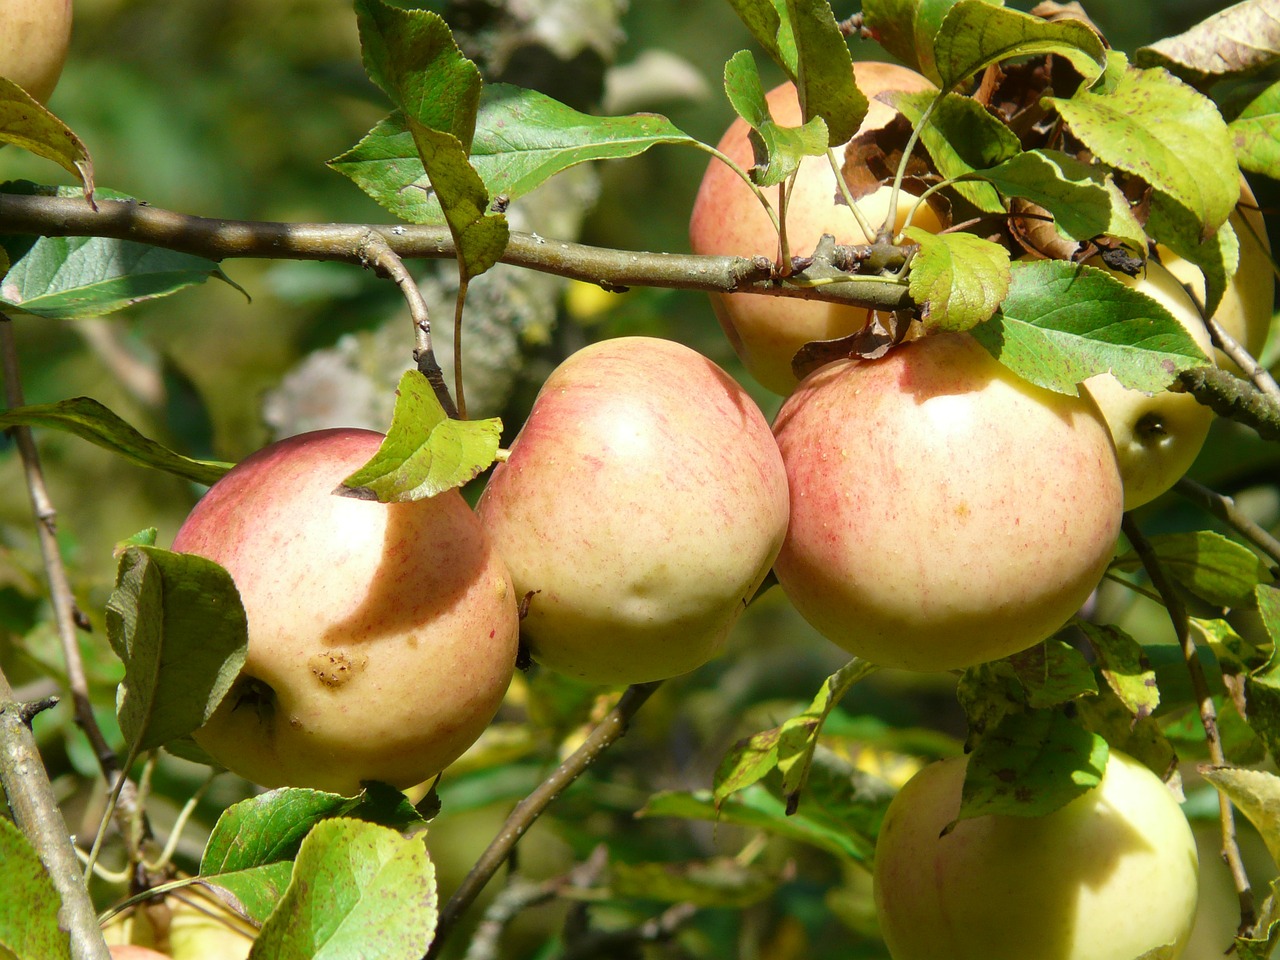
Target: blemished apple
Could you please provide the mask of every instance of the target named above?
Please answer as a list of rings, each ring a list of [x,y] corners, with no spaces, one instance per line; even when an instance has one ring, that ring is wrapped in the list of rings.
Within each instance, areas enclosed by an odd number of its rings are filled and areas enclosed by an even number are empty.
[[[45,102],[53,92],[66,59],[72,26],[72,0],[0,0],[0,75],[18,84],[37,101]]]
[[[1124,488],[1124,507],[1127,512],[1148,503],[1172,487],[1189,469],[1203,446],[1214,418],[1213,411],[1187,393],[1164,391],[1152,394],[1126,388],[1110,374],[1099,374],[1081,384],[1101,410],[1111,432]],[[1209,333],[1194,302],[1173,275],[1155,260],[1148,260],[1143,274],[1133,277],[1107,269],[1113,277],[1153,298],[1170,312],[1194,338],[1209,359],[1214,353]]]
[[[668,678],[691,671],[713,657],[770,568],[785,533],[788,513],[785,471],[766,419],[743,389],[712,361],[680,343],[632,336],[595,343],[571,355],[546,380],[507,460],[496,468],[476,509],[511,571],[519,596],[530,595],[521,631],[535,660],[564,674],[599,683],[633,683]]]
[[[1228,286],[1214,317],[1232,338],[1242,345],[1255,358],[1260,357],[1267,342],[1273,322],[1275,295],[1275,275],[1271,260],[1271,248],[1264,219],[1250,186],[1242,180],[1241,203],[1228,219],[1238,238],[1240,252],[1238,269]],[[1203,275],[1195,265],[1159,245],[1157,252],[1162,263],[1182,283],[1188,285],[1199,299],[1203,299],[1205,288]],[[1217,363],[1227,369],[1238,372],[1238,367],[1218,350]]]
[[[787,537],[774,567],[780,584],[800,614],[823,635],[856,656],[886,666],[930,672],[960,668],[1010,655],[1047,638],[1076,612],[1099,582],[1112,555],[1122,515],[1122,486],[1107,427],[1091,400],[1049,392],[1016,377],[966,334],[935,334],[901,345],[879,360],[843,360],[828,364],[806,378],[779,411],[774,427],[790,485],[791,517]]]
[[[865,308],[756,294],[711,295],[712,305],[731,343],[754,379],[775,393],[786,396],[798,383],[791,366],[793,356],[806,342],[844,337],[866,326],[868,312]],[[704,176],[691,213],[690,240],[694,254],[776,257],[779,239],[768,215],[746,184],[725,163],[713,158]],[[792,254],[810,254],[824,234],[831,234],[839,243],[858,244],[870,241],[847,206],[836,202],[838,183],[826,157],[809,157],[802,160],[787,202],[786,226]],[[934,89],[928,80],[911,69],[890,63],[855,62],[855,80],[870,102],[860,133],[885,126],[897,113],[874,96],[887,90],[917,92]],[[794,85],[786,82],[766,95],[773,119],[781,125],[797,126],[803,121]],[[717,148],[745,169],[754,162],[746,121],[738,119],[730,126]],[[885,187],[857,202],[859,209],[874,229],[886,220],[891,190]],[[936,233],[943,226],[928,204],[920,204],[911,223]],[[904,192],[896,214],[895,229],[901,230],[916,198]],[[837,157],[843,158],[843,148],[836,148]]]
[[[960,821],[950,833],[939,836],[958,814],[967,759],[951,758],[928,765],[901,789],[888,808],[877,842],[874,867],[874,892],[881,933],[893,960],[1131,960],[1174,960],[1185,949],[1195,917],[1198,888],[1198,859],[1193,834],[1173,794],[1155,774],[1132,758],[1112,749],[1101,784],[1045,817],[990,815]]]
[[[368,430],[336,429],[304,434],[275,443],[248,457],[209,489],[179,530],[172,549],[206,556],[226,568],[239,589],[249,624],[248,655],[240,676],[208,722],[193,735],[200,746],[235,773],[264,786],[307,786],[352,796],[366,779],[404,788],[434,776],[473,743],[494,716],[512,676],[518,643],[518,607],[508,572],[470,507],[456,490],[411,503],[383,504],[340,494],[340,483],[375,453],[383,435]]]

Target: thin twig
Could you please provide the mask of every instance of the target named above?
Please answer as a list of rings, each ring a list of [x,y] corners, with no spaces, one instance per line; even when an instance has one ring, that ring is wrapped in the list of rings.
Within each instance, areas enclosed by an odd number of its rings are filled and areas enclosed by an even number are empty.
[[[600,722],[577,750],[562,762],[550,776],[519,803],[508,817],[500,831],[441,910],[435,938],[425,960],[438,956],[449,934],[464,912],[510,855],[518,841],[553,800],[580,775],[610,746],[624,735],[632,717],[660,685],[661,681],[631,685],[624,693],[618,703]]]
[[[559,960],[588,960],[599,957],[609,958],[628,955],[628,950],[642,944],[650,944],[666,941],[675,935],[682,926],[696,914],[697,908],[693,903],[681,902],[672,905],[658,915],[632,928],[606,931],[592,930],[569,946],[561,956]]]
[[[362,243],[371,229],[402,259],[452,259],[457,255],[448,228],[405,224],[383,225],[296,223],[222,220],[185,215],[134,201],[99,200],[97,211],[82,199],[0,193],[0,232],[52,236],[95,236],[130,240],[217,260],[242,257],[363,263]],[[907,289],[899,285],[867,283],[845,289],[836,284],[814,289],[782,283],[770,258],[693,255],[615,250],[512,232],[500,262],[591,283],[608,284],[609,289],[644,286],[726,293],[747,292],[848,304],[885,311],[910,308],[912,302]]]
[[[429,309],[420,289],[399,255],[388,243],[385,237],[372,228],[365,228],[360,245],[362,262],[373,265],[378,272],[397,283],[406,301],[415,330],[415,344],[413,355],[419,370],[426,378],[449,418],[458,419],[459,413],[446,384],[432,347]]]
[[[463,960],[497,960],[501,955],[501,937],[512,921],[525,910],[554,899],[559,889],[559,883],[555,881],[534,882],[521,877],[515,877],[494,899],[486,910],[469,944]]]
[[[16,702],[7,679],[0,670],[0,779],[14,822],[31,844],[49,876],[60,899],[59,922],[70,934],[72,954],[77,960],[108,960],[109,956],[87,889],[82,880],[75,851],[26,717],[27,705]]]
[[[1211,761],[1215,765],[1225,765],[1227,761],[1218,728],[1216,710],[1190,628],[1186,606],[1173,581],[1168,577],[1153,548],[1129,515],[1125,514],[1122,528],[1162,599],[1172,622],[1189,672]],[[1222,855],[1231,872],[1238,896],[1240,913],[1239,931],[1243,934],[1255,925],[1256,915],[1253,895],[1237,842],[1233,806],[1224,793],[1219,793],[1220,824],[1222,836]]]
[[[1214,344],[1228,356],[1263,393],[1280,402],[1280,387],[1267,369],[1261,366],[1249,352],[1229,334],[1218,320],[1210,317],[1206,322]]]
[[[1187,477],[1183,477],[1175,485],[1175,490],[1233,528],[1267,556],[1272,574],[1280,577],[1280,541],[1241,511],[1230,497],[1218,493]]]

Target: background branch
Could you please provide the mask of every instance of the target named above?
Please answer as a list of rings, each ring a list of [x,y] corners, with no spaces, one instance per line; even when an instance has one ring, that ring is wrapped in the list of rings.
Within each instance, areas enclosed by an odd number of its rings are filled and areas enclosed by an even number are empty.
[[[463,913],[509,856],[518,841],[552,801],[596,760],[602,752],[624,735],[632,717],[657,689],[661,681],[633,685],[626,690],[617,704],[600,722],[577,750],[564,760],[548,778],[517,804],[494,839],[441,910],[435,938],[425,958],[437,957],[449,934]]]
[[[1176,632],[1190,676],[1211,761],[1216,766],[1226,765],[1227,761],[1218,728],[1216,710],[1190,628],[1186,607],[1173,581],[1168,577],[1153,548],[1129,515],[1125,513],[1122,528],[1165,605]],[[1225,794],[1219,792],[1219,807],[1223,858],[1230,870],[1238,895],[1240,914],[1239,932],[1243,934],[1254,926],[1257,919],[1251,887],[1237,843],[1232,804]]]
[[[369,232],[377,233],[401,259],[454,259],[455,246],[447,228],[406,224],[383,226],[224,220],[185,215],[133,201],[98,200],[96,211],[84,199],[0,194],[0,232],[52,236],[96,236],[135,241],[217,260],[237,258],[320,260],[362,263]],[[611,291],[636,285],[723,293],[750,292],[851,304],[877,310],[903,309],[912,303],[905,287],[893,282],[830,283],[815,287],[784,285],[777,278],[770,258],[720,257],[614,250],[513,232],[500,262],[601,285]],[[838,264],[857,259],[842,256],[838,246],[832,263],[822,265],[840,271]]]
[[[31,730],[26,708],[14,700],[13,692],[4,674],[0,671],[0,780],[16,825],[32,845],[49,875],[60,898],[60,923],[70,932],[72,955],[78,960],[108,960],[109,955],[98,925],[94,908],[82,879],[79,863]]]

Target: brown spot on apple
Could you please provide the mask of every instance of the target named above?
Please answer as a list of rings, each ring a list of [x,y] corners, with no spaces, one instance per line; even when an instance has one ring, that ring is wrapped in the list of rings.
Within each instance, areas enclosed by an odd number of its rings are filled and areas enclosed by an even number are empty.
[[[329,650],[310,657],[309,668],[321,685],[332,690],[341,688],[366,666],[368,661],[367,657],[352,658],[343,650]]]

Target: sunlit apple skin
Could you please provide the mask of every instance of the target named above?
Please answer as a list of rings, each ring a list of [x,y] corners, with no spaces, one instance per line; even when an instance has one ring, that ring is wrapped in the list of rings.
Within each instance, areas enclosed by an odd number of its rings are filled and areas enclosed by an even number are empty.
[[[1227,288],[1214,317],[1232,338],[1242,345],[1255,358],[1260,356],[1267,341],[1273,321],[1275,290],[1275,274],[1270,258],[1271,246],[1264,219],[1250,186],[1242,180],[1240,205],[1229,219],[1240,245],[1240,259],[1237,271]],[[1160,245],[1157,249],[1161,262],[1181,282],[1191,287],[1201,301],[1205,293],[1203,275],[1193,264]],[[1227,369],[1238,371],[1238,367],[1219,350],[1217,363]]]
[[[785,471],[765,418],[742,388],[715,364],[682,344],[635,336],[604,341],[574,353],[546,380],[506,462],[497,467],[476,509],[511,570],[518,595],[532,594],[521,630],[536,661],[566,674],[599,683],[632,683],[672,677],[694,669],[713,657],[770,568],[786,530],[788,508]]]
[[[1187,393],[1163,391],[1151,395],[1124,387],[1109,373],[1090,378],[1081,384],[1100,408],[1111,432],[1124,487],[1124,508],[1129,511],[1148,503],[1172,487],[1191,466],[1203,446],[1214,418],[1212,410]],[[1166,308],[1193,337],[1209,359],[1214,353],[1208,331],[1197,308],[1178,280],[1155,260],[1149,260],[1143,273],[1134,278],[1108,269],[1110,275],[1149,296]]]
[[[129,944],[119,944],[108,947],[112,960],[173,960],[169,956],[147,947]]]
[[[496,712],[513,673],[518,637],[517,601],[508,573],[474,514],[456,490],[411,503],[385,505],[338,494],[340,482],[373,456],[383,436],[372,431],[339,429],[305,434],[275,443],[244,460],[210,489],[180,528],[172,548],[208,557],[227,568],[241,593],[249,625],[248,656],[240,678],[209,721],[194,735],[198,744],[232,771],[263,786],[305,786],[353,795],[363,780],[380,780],[401,788],[426,780],[455,759],[478,737]],[[274,691],[274,702],[255,702],[251,677]]]
[[[874,888],[881,933],[894,960],[976,960],[1174,960],[1186,946],[1195,917],[1198,860],[1193,834],[1175,798],[1157,776],[1132,758],[1112,750],[1100,785],[1045,817],[984,816],[959,822],[945,837],[939,834],[957,816],[967,760],[958,757],[937,762],[919,772],[890,803],[878,840],[874,868]]]
[[[790,530],[774,568],[781,586],[802,617],[846,651],[881,665],[923,671],[959,668],[1009,655],[1048,637],[1074,613],[1097,585],[1113,552],[1122,512],[1121,481],[1106,426],[1090,400],[1049,392],[1018,379],[966,334],[937,334],[910,342],[873,361],[836,361],[809,375],[783,405],[773,427],[787,470],[791,500]]]
[[[42,104],[52,93],[59,78],[67,55],[72,23],[72,0],[0,0],[0,75],[16,83]]]
[[[864,308],[755,294],[711,295],[715,312],[735,349],[754,378],[776,394],[788,395],[797,383],[790,360],[806,342],[843,337],[865,326],[868,315]],[[704,176],[691,213],[690,234],[691,250],[697,254],[777,257],[778,237],[771,220],[747,185],[725,163],[713,158]],[[824,234],[831,234],[839,243],[856,244],[870,241],[847,206],[834,203],[839,185],[826,157],[803,160],[788,198],[786,222],[790,249],[795,255],[810,254]],[[869,111],[859,132],[877,129],[892,120],[895,110],[874,98],[880,91],[897,90],[913,92],[935,89],[926,78],[907,68],[888,63],[864,62],[854,64],[855,79],[869,100]],[[731,125],[717,147],[745,170],[754,162],[748,127],[740,118]],[[782,125],[799,125],[803,120],[794,86],[787,82],[771,91],[767,98],[773,118]],[[885,222],[891,192],[887,186],[857,203],[873,229]],[[933,210],[923,203],[915,212],[912,224],[935,232],[942,226]],[[901,229],[916,197],[904,193],[900,200],[894,229]],[[765,192],[777,206],[777,188],[768,188]],[[836,148],[837,156],[843,159],[843,148]]]

